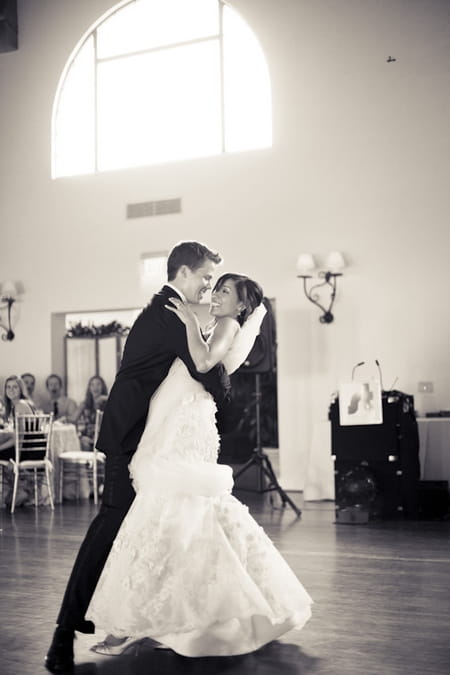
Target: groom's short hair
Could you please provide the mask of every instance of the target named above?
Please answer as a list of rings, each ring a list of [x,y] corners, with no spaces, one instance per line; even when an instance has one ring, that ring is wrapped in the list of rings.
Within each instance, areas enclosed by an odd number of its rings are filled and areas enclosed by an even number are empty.
[[[176,278],[177,273],[181,266],[186,265],[192,270],[196,270],[204,264],[205,260],[209,260],[217,264],[221,263],[222,259],[219,254],[213,252],[203,244],[193,241],[188,241],[180,243],[173,248],[168,257],[167,264],[167,278],[169,282]]]

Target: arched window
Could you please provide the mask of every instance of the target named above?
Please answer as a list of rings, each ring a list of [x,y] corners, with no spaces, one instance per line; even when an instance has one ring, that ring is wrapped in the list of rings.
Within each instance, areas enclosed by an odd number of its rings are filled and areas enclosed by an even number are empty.
[[[263,53],[253,33],[236,12],[221,0],[129,0],[122,2],[97,21],[82,38],[70,57],[59,82],[54,104],[52,126],[52,176],[56,177],[110,170],[267,147],[271,145],[272,126],[270,81]]]

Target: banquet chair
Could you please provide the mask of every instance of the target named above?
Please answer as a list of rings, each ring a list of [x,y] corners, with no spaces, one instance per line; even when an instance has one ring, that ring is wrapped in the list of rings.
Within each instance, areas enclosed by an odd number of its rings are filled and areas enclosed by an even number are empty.
[[[64,477],[69,472],[73,473],[75,471],[77,475],[78,495],[79,493],[79,484],[82,474],[81,469],[85,470],[90,480],[92,480],[93,490],[94,504],[98,505],[98,482],[99,478],[104,472],[105,455],[96,449],[96,444],[103,414],[101,410],[96,410],[93,451],[85,451],[81,450],[64,452],[59,455],[59,501],[62,502],[63,498]]]
[[[38,471],[44,474],[46,479],[51,509],[54,509],[52,480],[53,464],[49,458],[49,454],[53,420],[53,413],[49,414],[15,414],[15,459],[9,460],[12,465],[14,477],[13,492],[11,506],[11,513],[14,513],[20,474],[32,472],[34,477],[34,494],[35,506],[39,504],[38,491]]]

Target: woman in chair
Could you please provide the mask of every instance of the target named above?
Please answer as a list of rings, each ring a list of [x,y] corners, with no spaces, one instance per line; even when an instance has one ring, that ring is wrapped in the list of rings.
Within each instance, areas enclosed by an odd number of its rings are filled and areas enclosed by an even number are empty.
[[[5,415],[6,420],[11,428],[14,424],[16,414],[35,414],[36,412],[33,402],[28,397],[24,382],[20,377],[13,375],[6,379],[4,387]],[[15,436],[13,431],[7,431],[0,434],[0,459],[4,459],[8,460],[15,458]]]
[[[78,409],[75,420],[82,450],[87,451],[92,451],[94,439],[96,414],[97,410],[103,410],[108,397],[108,392],[106,384],[102,377],[95,375],[89,379],[85,398]]]
[[[4,387],[5,415],[5,419],[8,424],[9,429],[5,431],[0,432],[0,459],[5,460],[15,459],[15,434],[14,430],[16,414],[36,414],[36,410],[32,401],[29,399],[25,385],[22,379],[16,375],[11,375],[6,379]],[[30,497],[31,491],[31,487],[27,489],[22,485],[16,500],[16,506],[27,503]],[[8,487],[7,494],[5,494],[5,501],[8,505],[12,489],[12,472],[4,475],[5,483]]]

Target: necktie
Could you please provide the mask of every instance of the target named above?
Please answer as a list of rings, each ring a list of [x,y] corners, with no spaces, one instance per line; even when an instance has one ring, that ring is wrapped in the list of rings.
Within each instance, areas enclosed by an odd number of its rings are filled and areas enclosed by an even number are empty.
[[[58,402],[55,400],[53,403],[53,413],[55,418],[57,418],[59,413],[58,408]]]

